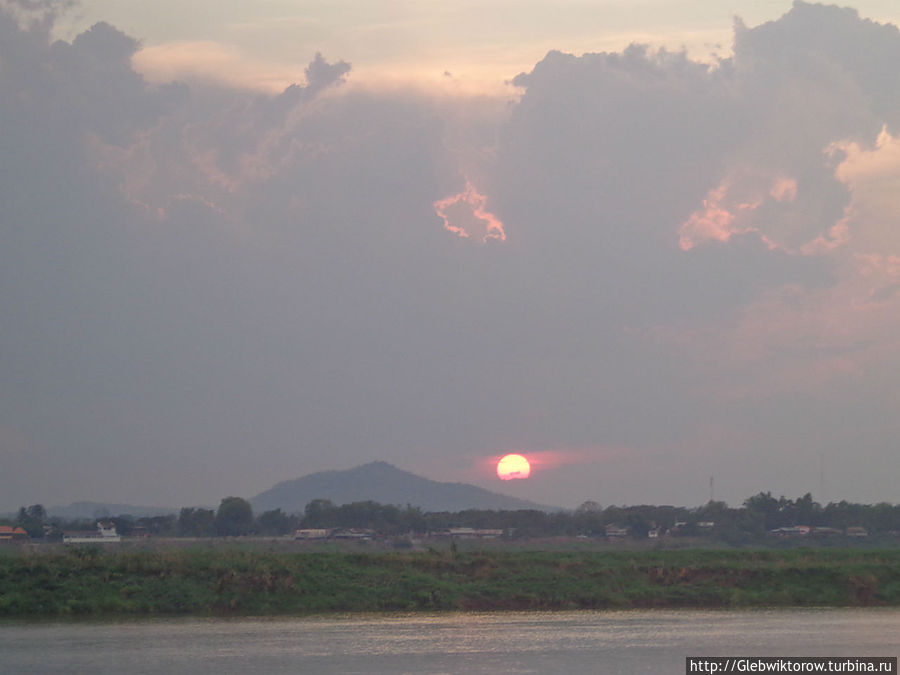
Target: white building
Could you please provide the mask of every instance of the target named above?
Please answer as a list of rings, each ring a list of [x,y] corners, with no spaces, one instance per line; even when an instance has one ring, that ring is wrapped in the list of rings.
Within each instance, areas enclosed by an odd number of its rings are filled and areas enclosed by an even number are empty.
[[[63,538],[63,543],[69,544],[90,543],[113,543],[120,542],[121,538],[117,532],[114,523],[110,522],[97,521],[97,533],[87,532],[80,532],[64,533]]]

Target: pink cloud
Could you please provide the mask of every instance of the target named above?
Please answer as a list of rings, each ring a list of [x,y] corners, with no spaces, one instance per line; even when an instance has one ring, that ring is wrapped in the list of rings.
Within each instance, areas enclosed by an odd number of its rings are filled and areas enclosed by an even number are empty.
[[[655,337],[694,363],[698,370],[716,374],[713,379],[700,377],[696,380],[705,394],[716,400],[765,399],[777,394],[796,393],[817,398],[827,398],[897,363],[900,344],[900,256],[858,255],[837,260],[838,283],[826,288],[810,289],[797,285],[787,285],[764,294],[736,315],[723,316],[702,324],[685,323],[657,328]]]
[[[679,246],[684,251],[690,250],[700,243],[711,241],[725,242],[735,235],[758,231],[755,227],[741,226],[738,219],[742,214],[755,211],[763,201],[737,202],[729,198],[732,185],[730,179],[724,179],[716,189],[711,190],[703,201],[703,209],[694,212],[679,230]],[[760,235],[767,243],[772,244],[764,236]]]
[[[900,205],[900,139],[883,130],[871,148],[852,142],[835,143],[825,151],[840,158],[833,175],[848,188],[851,198],[840,219],[811,240],[788,247],[779,239],[767,243],[791,254],[828,256],[833,266],[834,283],[819,289],[790,284],[766,293],[736,315],[715,319],[702,326],[686,324],[659,328],[659,338],[703,368],[716,372],[717,382],[708,393],[716,398],[766,398],[774,393],[797,392],[816,397],[834,396],[843,388],[879,376],[888,368],[896,368],[900,349],[900,230],[896,226]],[[701,208],[685,222],[680,231],[682,249],[687,250],[706,241],[726,241],[738,233],[756,233],[766,241],[759,228],[770,226],[754,213],[753,196],[759,193],[769,212],[776,213],[797,198],[796,182],[783,176],[772,179],[764,192],[761,177],[746,172],[733,175],[709,193]]]
[[[900,229],[896,228],[897,216],[900,211],[900,137],[894,137],[884,128],[877,138],[875,148],[867,149],[854,142],[836,143],[829,147],[829,153],[843,153],[843,159],[835,170],[835,175],[851,192],[852,198],[841,224],[843,229],[841,234],[854,254],[900,254]]]
[[[818,237],[800,247],[800,252],[804,255],[814,255],[823,254],[834,250],[841,246],[845,245],[850,239],[850,230],[848,225],[849,217],[845,216],[828,230],[827,234]]]
[[[503,224],[498,217],[485,208],[487,197],[483,195],[467,180],[465,189],[460,193],[435,201],[433,205],[435,212],[442,220],[445,229],[463,238],[476,237],[482,242],[486,242],[491,239],[505,242],[506,236]]]
[[[775,182],[769,192],[770,196],[778,202],[791,202],[795,200],[797,195],[797,183],[794,179],[786,177],[779,177]]]
[[[733,171],[720,182],[718,186],[710,191],[702,202],[703,207],[692,213],[679,229],[679,246],[684,251],[688,251],[698,245],[708,242],[728,242],[733,236],[754,234],[770,249],[776,249],[795,254],[816,253],[825,244],[836,244],[842,242],[840,228],[835,229],[827,235],[800,247],[787,245],[786,241],[791,235],[789,226],[778,229],[791,221],[791,210],[798,193],[798,183],[794,178],[760,169],[745,168]],[[780,213],[783,217],[772,219],[772,213]],[[756,212],[763,210],[765,215]]]

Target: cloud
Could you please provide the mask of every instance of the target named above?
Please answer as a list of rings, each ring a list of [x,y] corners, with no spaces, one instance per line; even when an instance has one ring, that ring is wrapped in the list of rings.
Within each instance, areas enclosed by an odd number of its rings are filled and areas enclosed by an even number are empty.
[[[460,193],[435,201],[433,205],[436,213],[442,220],[445,229],[463,238],[473,237],[484,243],[491,239],[505,242],[506,236],[502,222],[492,213],[486,209],[487,198],[478,192],[471,182],[467,181],[465,189]]]
[[[735,222],[743,213],[755,211],[761,204],[760,200],[749,202],[738,202],[732,205],[724,204],[729,192],[730,182],[726,181],[711,191],[703,202],[703,210],[694,212],[679,230],[679,246],[686,251],[692,249],[698,242],[709,240],[727,242],[734,235],[756,231],[751,227],[740,227]]]
[[[859,258],[852,242],[897,207],[886,203],[882,214],[863,213],[862,188],[850,178],[861,162],[874,166],[868,147],[887,147],[888,140],[875,141],[881,127],[896,116],[897,104],[889,95],[897,74],[884,56],[900,48],[896,28],[860,20],[853,11],[799,3],[782,19],[750,30],[738,22],[734,57],[708,69],[677,54],[632,47],[619,54],[571,55],[552,53],[516,82],[526,90],[504,133],[497,180],[497,211],[516,238],[540,243],[534,261],[564,260],[543,278],[554,294],[615,324],[630,325],[632,336],[681,334],[683,369],[670,360],[656,376],[663,390],[679,390],[686,382],[722,414],[715,397],[818,397],[826,391],[838,399],[840,386],[871,379],[876,358],[892,352],[894,313],[867,300],[894,297],[885,259]],[[693,423],[668,426],[674,438],[705,418],[694,402],[688,406]],[[862,281],[861,261],[874,266],[865,273],[884,279],[879,291]],[[892,235],[883,230],[872,250],[893,250]],[[874,172],[889,186],[891,171],[879,166]],[[893,201],[888,186],[876,199]],[[622,349],[605,341],[601,350]],[[791,422],[774,425],[783,434]],[[877,159],[889,164],[887,149]],[[847,153],[844,161],[834,142]]]
[[[443,467],[447,479],[461,478],[465,458],[494,456],[511,448],[551,448],[532,497],[551,503],[695,501],[698,460],[732,501],[762,489],[806,492],[802,454],[827,452],[831,466],[851,472],[846,497],[881,498],[892,489],[894,416],[882,415],[897,362],[898,307],[897,175],[896,31],[835,8],[797,3],[782,19],[756,27],[736,26],[734,56],[709,65],[678,52],[633,45],[619,52],[576,56],[555,50],[516,80],[516,100],[362,83],[344,62],[313,54],[304,75],[269,92],[247,89],[261,71],[205,44],[142,52],[136,40],[103,23],[68,42],[51,43],[46,23],[29,26],[0,10],[0,173],[0,305],[4,318],[0,426],[19,448],[40,448],[42,453],[14,452],[2,491],[12,501],[87,499],[216,503],[224,492],[251,495],[284,477],[381,458],[405,466]],[[140,74],[154,52],[162,65],[194,58],[203,66],[189,83],[163,84]],[[874,472],[855,474],[846,447],[857,447]],[[224,63],[234,67],[234,79],[212,79]]]
[[[682,250],[689,251],[699,244],[710,241],[726,242],[734,236],[753,234],[770,249],[781,248],[790,251],[789,247],[775,240],[777,234],[767,235],[755,224],[761,221],[787,220],[789,207],[797,198],[797,180],[784,176],[767,176],[763,174],[745,171],[732,173],[710,192],[702,202],[703,208],[694,212],[679,228],[679,245]]]
[[[153,82],[164,83],[176,80],[230,87],[271,94],[278,94],[297,87],[298,71],[294,66],[255,59],[243,53],[236,47],[212,41],[181,41],[143,47],[135,52],[132,60],[135,70]],[[328,64],[320,54],[305,70],[306,85],[298,88],[308,89],[309,93],[317,93],[337,80],[350,70],[349,65],[343,62]]]
[[[791,178],[782,176],[776,179],[769,193],[772,198],[781,203],[795,201],[797,194],[797,181]]]
[[[897,196],[900,185],[900,140],[885,129],[879,134],[874,147],[866,149],[856,142],[835,143],[831,148],[832,152],[842,154],[844,158],[836,168],[835,175],[850,191],[852,197],[842,224],[848,229],[849,247],[858,254],[883,253],[895,254],[900,252],[900,234],[894,224],[894,216],[900,207],[900,201]]]

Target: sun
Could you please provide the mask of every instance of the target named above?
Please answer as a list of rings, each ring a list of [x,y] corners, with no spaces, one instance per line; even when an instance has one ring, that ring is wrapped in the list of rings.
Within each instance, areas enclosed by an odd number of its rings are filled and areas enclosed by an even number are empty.
[[[496,471],[499,478],[503,480],[524,479],[529,477],[531,470],[530,462],[524,456],[517,454],[507,454],[499,460]]]

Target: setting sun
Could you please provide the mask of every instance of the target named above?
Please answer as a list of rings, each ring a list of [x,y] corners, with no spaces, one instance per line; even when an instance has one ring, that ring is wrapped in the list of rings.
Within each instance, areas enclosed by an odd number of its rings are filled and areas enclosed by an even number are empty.
[[[497,475],[501,480],[524,479],[529,477],[531,470],[530,462],[524,456],[517,454],[508,454],[501,458],[497,465]]]

